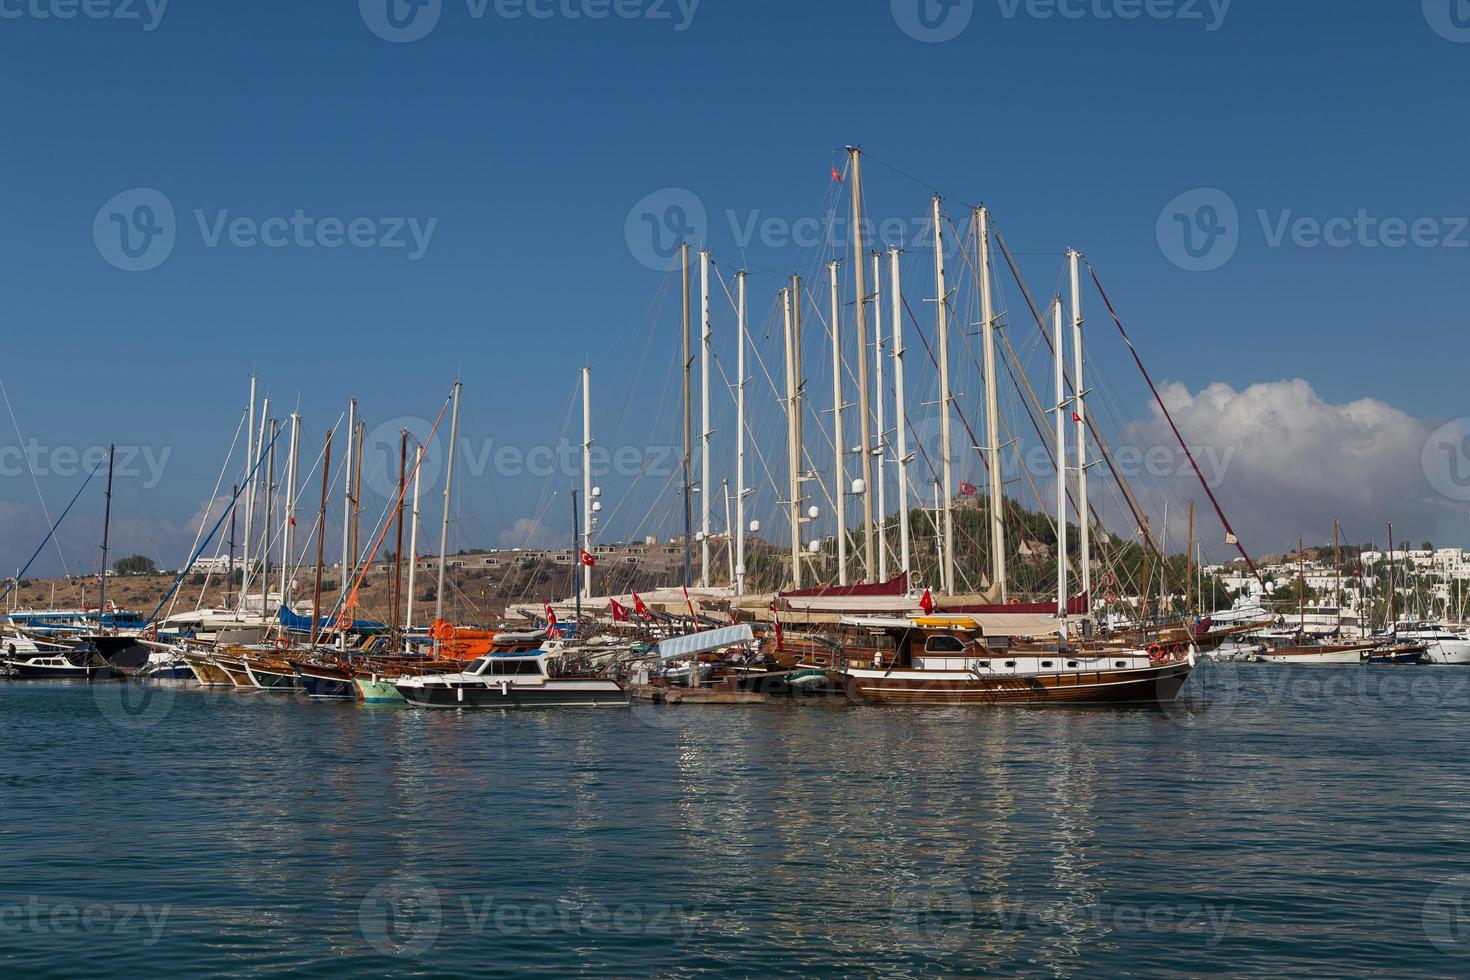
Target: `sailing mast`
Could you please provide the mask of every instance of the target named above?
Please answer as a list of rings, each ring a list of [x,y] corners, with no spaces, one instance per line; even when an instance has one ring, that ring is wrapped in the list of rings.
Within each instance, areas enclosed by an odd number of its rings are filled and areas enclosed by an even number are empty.
[[[898,484],[898,509],[900,536],[900,555],[901,571],[907,576],[911,571],[910,538],[907,467],[909,460],[907,449],[907,418],[905,392],[903,330],[900,264],[900,249],[894,246],[889,249],[890,263],[890,292],[893,345],[892,355],[894,367],[896,455]]]
[[[400,434],[400,465],[396,503],[396,538],[394,555],[393,608],[391,631],[391,647],[395,650],[400,649],[402,600],[402,554],[404,523],[404,498],[406,490],[406,470],[408,431],[405,427]]]
[[[1067,596],[1068,574],[1066,456],[1064,358],[1063,312],[1061,300],[1059,296],[1054,303],[1054,379],[1056,404],[1055,415],[1057,475],[1056,492],[1057,520],[1057,603],[1060,645],[1065,648],[1068,637],[1068,609]]]
[[[1081,309],[1080,270],[1080,253],[1073,249],[1068,252],[1070,272],[1074,374],[1074,398],[1073,419],[1075,426],[1078,494],[1076,504],[1079,521],[1079,558],[1082,593],[1086,598],[1089,615],[1092,607],[1092,590],[1090,560],[1090,514],[1088,502],[1086,396],[1083,377],[1084,356],[1082,337],[1083,320]],[[1189,582],[1186,576],[1186,591]]]
[[[251,492],[253,496],[260,496],[257,505],[265,508],[265,525],[269,526],[268,503],[272,478],[268,472],[262,472],[256,466],[256,474],[252,483]],[[266,451],[266,438],[269,427],[268,419],[270,400],[268,396],[262,399],[259,428],[256,440],[256,451],[273,459],[274,440],[271,443],[271,454]],[[259,580],[264,581],[269,558],[268,551],[269,533],[261,534],[259,558],[262,569]],[[249,584],[256,580],[255,570],[253,564],[247,564],[245,575],[244,601],[248,603],[249,597]],[[252,525],[254,531],[259,531],[257,520]],[[264,599],[262,599],[262,618],[264,615]]]
[[[839,263],[835,260],[829,264],[831,321],[833,392],[834,491],[836,514],[836,537],[837,575],[839,586],[848,585],[847,568],[847,527],[845,505],[846,492],[845,449],[843,425],[844,410],[841,377],[842,373],[839,284],[838,277]],[[857,307],[862,308],[861,297]],[[861,334],[858,345],[862,346]]]
[[[710,448],[711,430],[709,387],[710,373],[711,323],[709,285],[711,255],[708,250],[700,250],[701,350],[701,472],[700,484],[701,502],[701,574],[700,578],[701,586],[707,589],[710,585],[711,527],[711,511],[712,501]]]
[[[250,397],[247,426],[247,443],[244,538],[242,557],[242,589],[235,608],[243,610],[248,592],[248,584],[251,574],[251,542],[253,531],[253,518],[255,498],[256,478],[255,456],[258,449],[255,439],[255,420],[257,385],[257,378],[252,375],[250,379]]]
[[[592,474],[592,450],[593,446],[590,367],[583,367],[582,372],[583,426],[582,463],[583,487],[582,507],[583,547],[590,555],[592,550],[593,501]],[[575,567],[581,566],[583,578],[583,590],[590,598],[592,594],[592,581],[593,567],[583,562],[580,554],[574,555]]]
[[[310,647],[315,648],[318,643],[325,539],[325,526],[331,459],[332,432],[329,428],[326,434],[324,452],[319,517],[317,528],[317,556],[313,594],[312,617],[310,631]]]
[[[443,609],[452,487],[456,455],[459,408],[462,385],[458,380],[454,383],[452,395],[451,426],[443,504],[437,585],[435,597],[435,624],[443,619]],[[437,657],[441,643],[437,635],[439,631],[435,630],[433,654]]]
[[[283,558],[280,571],[280,595],[284,604],[288,593],[288,578],[294,558],[294,535],[297,500],[297,474],[299,458],[299,414],[293,412],[289,417],[290,433],[287,467],[287,483],[285,501],[285,513],[283,519]]]
[[[419,504],[420,480],[425,451],[423,445],[417,445],[415,456],[415,467],[413,472],[412,506],[411,513],[408,579],[404,620],[405,632],[411,631],[412,627],[416,567],[417,563],[417,547],[420,512]],[[407,651],[407,641],[404,649]]]
[[[941,441],[943,496],[943,561],[941,567],[941,587],[944,594],[954,595],[954,565],[952,501],[953,497],[950,404],[951,398],[948,351],[948,317],[942,229],[941,200],[937,194],[932,200],[932,213],[935,260],[938,351],[940,382]]]
[[[800,502],[800,443],[799,410],[796,370],[795,343],[791,289],[787,287],[781,290],[784,328],[787,430],[788,500],[793,588],[800,588],[801,581]]]
[[[998,401],[998,382],[996,372],[995,326],[990,265],[991,259],[988,209],[982,206],[976,212],[981,284],[984,380],[987,424],[987,458],[989,482],[990,537],[991,581],[999,586],[1001,603],[1007,601],[1007,584],[1002,473],[1000,461],[1000,423]]]
[[[230,531],[228,544],[227,571],[227,579],[225,595],[227,606],[233,608],[235,603],[235,598],[233,590],[234,581],[236,538],[236,510],[232,503],[230,514]],[[232,486],[232,501],[238,499],[240,491],[238,484]]]
[[[1305,632],[1305,562],[1303,541],[1299,536],[1299,634],[1304,636]]]
[[[1334,518],[1334,560],[1335,582],[1335,603],[1337,615],[1336,629],[1340,638],[1342,627],[1342,602],[1341,579],[1341,565],[1339,521]]]
[[[115,453],[115,445],[109,445],[108,477],[105,495],[104,525],[101,549],[101,574],[99,578],[98,623],[99,633],[104,625],[106,614],[106,588],[108,573],[108,561],[113,480]]]
[[[745,563],[745,463],[745,395],[746,377],[745,370],[746,322],[746,271],[742,270],[737,273],[737,378],[736,401],[737,410],[736,457],[737,462],[736,485],[735,567],[734,580],[737,595],[743,595],[746,570]]]
[[[1191,498],[1188,505],[1185,583],[1186,588],[1185,603],[1186,612],[1191,615],[1195,613],[1194,596],[1194,563],[1195,555],[1194,530],[1195,502]],[[1089,594],[1089,604],[1091,599]]]
[[[351,529],[355,487],[353,479],[353,452],[355,443],[357,402],[353,397],[349,402],[346,432],[347,436],[347,452],[344,467],[344,506],[341,551],[341,595],[339,603],[345,614],[349,590],[349,578],[356,558],[351,551]],[[338,635],[338,649],[345,652],[346,636],[345,631]]]
[[[1395,637],[1397,632],[1394,614],[1395,598],[1395,571],[1396,561],[1393,540],[1393,524],[1388,522],[1388,586],[1385,616],[1385,631],[1391,631]]]
[[[870,490],[871,482],[872,438],[870,422],[866,311],[869,300],[865,284],[861,171],[861,150],[855,147],[847,147],[851,163],[852,232],[859,384],[858,402],[861,454],[861,490],[864,518],[864,575],[866,581],[873,582],[875,565],[874,514]],[[837,490],[839,502],[848,489],[839,483]],[[834,347],[836,329],[834,316]],[[839,443],[838,452],[843,450]]]
[[[873,283],[874,338],[873,358],[875,377],[875,426],[876,444],[871,455],[875,462],[877,505],[876,528],[877,550],[877,581],[887,581],[886,499],[885,501],[887,430],[885,426],[884,383],[884,350],[881,277],[881,254],[875,250],[871,252]]]
[[[690,346],[690,305],[691,301],[689,243],[681,243],[680,250],[681,280],[681,312],[682,320],[681,337],[683,352],[682,374],[683,380],[683,455],[682,459],[684,511],[684,570],[683,583],[686,588],[690,584],[692,571],[691,539],[692,509],[691,495],[692,443],[691,377],[692,361]]]
[[[279,426],[277,420],[271,419],[269,423],[269,433],[270,439],[265,487],[264,516],[262,531],[262,554],[263,564],[260,578],[261,594],[261,616],[262,624],[266,623],[269,617],[268,600],[268,588],[270,576],[271,536],[271,514],[275,483],[275,447],[278,440]]]

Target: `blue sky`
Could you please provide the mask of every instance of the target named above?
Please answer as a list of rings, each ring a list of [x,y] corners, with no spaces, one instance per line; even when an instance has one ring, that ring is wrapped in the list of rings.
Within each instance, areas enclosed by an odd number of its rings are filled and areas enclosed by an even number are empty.
[[[926,8],[943,42],[915,39],[914,0],[889,3],[559,0],[550,4],[442,0],[432,31],[406,44],[387,40],[386,0],[240,3],[0,0],[0,76],[5,79],[0,304],[8,344],[0,370],[25,435],[52,449],[118,443],[168,455],[156,482],[144,467],[121,494],[123,548],[173,553],[211,489],[255,371],[278,404],[299,405],[315,440],[355,394],[373,426],[398,416],[434,417],[454,376],[465,380],[466,427],[479,439],[526,447],[557,440],[579,365],[596,369],[600,424],[639,444],[667,441],[667,381],[675,340],[663,273],[646,267],[629,231],[646,196],[687,188],[707,211],[703,233],[723,272],[749,263],[752,310],[764,317],[783,274],[814,256],[758,237],[742,250],[736,229],[767,218],[789,224],[832,204],[830,170],[850,142],[872,154],[864,177],[873,214],[920,218],[935,187],[963,220],[969,202],[988,202],[1041,296],[1051,293],[1062,248],[1081,247],[1102,274],[1156,375],[1195,391],[1303,378],[1326,407],[1379,398],[1428,430],[1464,413],[1470,205],[1463,174],[1470,136],[1447,110],[1470,68],[1470,6],[1459,0],[1377,4],[1090,0],[1080,4],[986,0]],[[545,505],[545,480],[470,480],[455,531],[460,544],[498,544]],[[1166,204],[1199,219],[1200,189],[1219,189],[1236,212],[1233,252],[1219,268],[1192,272],[1171,261]],[[155,268],[134,272],[107,241],[109,200],[131,216],[139,188],[155,189],[175,212],[172,248]],[[40,534],[32,478],[10,466],[0,483],[0,567],[19,564]],[[1265,520],[1248,484],[1236,488],[1266,550],[1296,536],[1290,526],[1342,506],[1360,527],[1396,516],[1394,499],[1321,500],[1291,519]],[[1464,539],[1464,519],[1417,475],[1408,534]],[[1092,340],[1102,369],[1149,415],[1118,349]],[[299,212],[314,230],[277,248],[253,242]],[[1354,223],[1340,246],[1319,245],[1303,219]],[[91,516],[62,538],[79,566],[91,560]],[[53,516],[77,487],[75,476],[39,479]],[[1383,248],[1384,219],[1419,225],[1416,243]],[[1421,445],[1371,457],[1390,470],[1412,469]],[[1308,501],[1324,488],[1309,482],[1272,491]],[[16,443],[4,417],[0,443]]]

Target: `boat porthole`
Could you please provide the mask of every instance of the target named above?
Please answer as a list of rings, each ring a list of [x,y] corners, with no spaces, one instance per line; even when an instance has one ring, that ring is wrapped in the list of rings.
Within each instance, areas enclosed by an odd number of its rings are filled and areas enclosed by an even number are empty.
[[[1043,661],[1041,665],[1044,668],[1051,668],[1054,666],[1053,661]]]
[[[1115,661],[1115,666],[1119,668],[1125,668],[1127,665],[1125,661]]]
[[[979,661],[979,666],[987,669],[991,667],[991,663],[989,660]]]
[[[1005,666],[1009,668],[1013,668],[1017,666],[1016,661],[1012,660],[1010,661],[1006,661]]]
[[[1070,668],[1077,668],[1080,664],[1076,661],[1068,661],[1066,665]]]

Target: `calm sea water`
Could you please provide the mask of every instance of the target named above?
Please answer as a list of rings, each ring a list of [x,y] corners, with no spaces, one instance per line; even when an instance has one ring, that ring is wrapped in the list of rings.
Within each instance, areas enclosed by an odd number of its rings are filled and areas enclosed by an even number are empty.
[[[1470,768],[1463,742],[1470,723],[1470,672],[1447,668],[1304,668],[1229,665],[1202,669],[1172,709],[862,708],[827,705],[444,714],[197,689],[30,683],[0,684],[0,967],[8,976],[261,974],[542,975],[1083,974],[1466,975],[1470,970]]]

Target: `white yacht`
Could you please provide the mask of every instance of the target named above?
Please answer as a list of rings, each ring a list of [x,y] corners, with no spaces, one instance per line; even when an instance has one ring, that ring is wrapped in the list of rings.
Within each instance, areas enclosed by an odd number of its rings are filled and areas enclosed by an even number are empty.
[[[475,659],[462,673],[422,675],[401,678],[393,684],[411,706],[421,707],[618,706],[630,704],[629,696],[617,682],[596,673],[560,669],[557,654],[541,649],[528,653],[492,654]]]
[[[1400,623],[1395,634],[1399,641],[1425,644],[1427,648],[1423,656],[1424,663],[1445,665],[1461,665],[1470,664],[1470,638],[1461,630],[1456,630],[1434,622]]]

